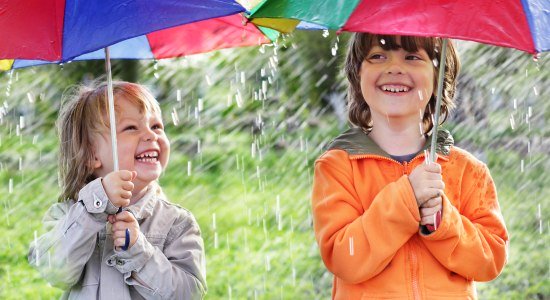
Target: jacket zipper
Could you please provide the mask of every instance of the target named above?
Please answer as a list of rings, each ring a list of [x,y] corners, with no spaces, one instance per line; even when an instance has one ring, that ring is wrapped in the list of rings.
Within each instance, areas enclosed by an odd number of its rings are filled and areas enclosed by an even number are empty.
[[[411,268],[412,289],[413,291],[413,298],[416,299],[420,300],[421,299],[419,291],[418,276],[418,263],[417,256],[414,250],[414,247],[411,243],[410,248]]]
[[[409,246],[409,255],[411,263],[410,271],[411,271],[411,282],[413,294],[413,298],[420,300],[421,298],[419,290],[418,273],[418,258],[414,250],[412,242]],[[413,162],[414,160],[419,159],[424,157],[423,152],[412,159],[408,162],[406,161],[401,163],[396,160],[386,157],[378,155],[362,155],[354,156],[350,159],[375,158],[381,159],[394,162],[402,166],[403,166],[403,175],[409,175],[410,173],[409,167]]]

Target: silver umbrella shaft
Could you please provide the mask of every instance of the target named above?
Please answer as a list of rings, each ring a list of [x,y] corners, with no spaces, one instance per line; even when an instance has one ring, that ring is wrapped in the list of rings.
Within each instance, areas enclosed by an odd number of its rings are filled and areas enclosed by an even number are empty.
[[[440,65],[438,77],[438,84],[437,89],[435,110],[434,117],[434,122],[432,132],[432,138],[430,152],[430,162],[435,162],[436,158],[436,147],[440,114],[441,101],[443,90],[444,84],[444,80],[446,61],[446,55],[447,49],[448,39],[443,39],[442,43],[441,56],[439,62]]]
[[[115,112],[112,79],[111,66],[110,61],[109,48],[105,46],[105,64],[107,76],[108,87],[107,92],[109,108],[110,125],[111,137],[112,148],[113,164],[113,171],[119,171],[118,158],[117,148],[116,127]]]

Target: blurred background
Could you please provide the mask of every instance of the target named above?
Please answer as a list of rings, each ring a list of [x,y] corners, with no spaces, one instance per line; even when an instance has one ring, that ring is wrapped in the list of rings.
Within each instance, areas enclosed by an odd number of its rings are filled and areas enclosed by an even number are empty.
[[[349,35],[325,31],[315,31],[283,36],[273,45],[225,50],[178,59],[155,61],[113,61],[113,75],[115,79],[138,82],[150,88],[161,104],[166,130],[172,144],[171,160],[160,182],[170,200],[191,210],[198,220],[205,243],[207,262],[208,299],[330,299],[332,277],[321,261],[313,234],[310,203],[313,163],[330,141],[348,127],[346,108],[346,82],[341,69]],[[471,152],[487,164],[496,183],[502,211],[511,237],[509,261],[502,274],[492,282],[478,284],[479,299],[550,299],[549,213],[550,185],[550,110],[550,59],[547,54],[537,58],[516,50],[456,41],[462,64],[456,108],[445,125],[453,134],[457,145]],[[104,62],[100,60],[27,68],[0,73],[0,299],[58,299],[62,291],[49,285],[27,263],[28,245],[35,237],[43,233],[41,220],[48,207],[55,203],[60,192],[57,177],[57,138],[54,125],[65,90],[73,85],[88,82],[104,75]]]

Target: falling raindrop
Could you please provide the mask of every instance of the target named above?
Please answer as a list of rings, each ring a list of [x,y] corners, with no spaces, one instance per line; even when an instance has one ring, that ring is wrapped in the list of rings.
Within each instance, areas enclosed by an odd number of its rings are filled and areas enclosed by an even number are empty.
[[[9,179],[8,188],[8,193],[11,194],[13,193],[13,179],[11,178]]]
[[[514,116],[512,113],[510,116],[510,121],[511,129],[514,130],[515,130],[515,123]]]
[[[540,203],[538,204],[537,217],[539,221],[539,234],[542,234],[543,232],[542,214],[541,209],[541,205]]]
[[[385,39],[381,38],[380,40],[380,44],[385,45],[386,43]]]
[[[418,92],[419,100],[422,101],[424,100],[424,97],[421,91],[419,90]]]
[[[199,112],[202,112],[204,107],[204,102],[202,98],[198,98],[198,108]]]
[[[181,90],[179,89],[177,89],[176,94],[176,98],[178,103],[181,103],[182,98],[181,97]]]
[[[192,172],[192,162],[190,161],[188,161],[187,166],[187,175],[190,176],[191,176]]]
[[[437,58],[434,58],[432,61],[433,64],[436,69],[438,66],[438,62]]]
[[[269,255],[266,255],[265,258],[265,264],[266,272],[269,272],[271,270],[270,259]]]
[[[513,106],[514,110],[517,110],[517,99],[513,99]]]
[[[524,171],[524,160],[522,159],[520,163],[520,172],[523,173]]]
[[[200,154],[202,152],[201,145],[201,140],[199,140],[201,139],[197,140],[197,154]]]
[[[214,232],[214,248],[217,249],[218,249],[218,233],[216,232]]]
[[[35,255],[35,261],[37,266],[40,266],[39,253],[39,248],[37,235],[37,231],[35,229],[34,233],[34,237]]]
[[[264,94],[264,98],[266,98],[266,96],[265,96],[267,92],[267,86],[268,82],[266,80],[262,80],[262,93]]]
[[[538,96],[538,92],[536,86],[533,86],[533,89],[535,96]]]
[[[34,103],[34,97],[32,93],[30,92],[27,93],[27,98],[30,103]]]
[[[179,123],[179,118],[175,107],[174,106],[172,113],[171,111],[171,115],[174,126],[177,126]]]
[[[249,251],[247,239],[247,229],[244,229],[244,246],[245,252],[248,252]],[[250,226],[250,222],[249,220],[249,224]]]
[[[319,87],[328,77],[328,75],[327,74],[323,74],[323,76],[316,82],[315,87]]]
[[[278,230],[281,231],[282,229],[282,215],[280,205],[280,197],[281,196],[277,195],[276,200],[276,218],[278,226]]]
[[[209,75],[205,75],[205,79],[208,86],[211,86],[212,84],[211,80]]]
[[[216,230],[216,215],[214,212],[212,215],[212,227],[215,232]]]
[[[252,142],[251,147],[251,157],[254,158],[255,158],[256,154],[256,146],[255,142]]]
[[[244,86],[246,78],[245,77],[245,72],[241,72],[240,75],[241,75],[240,78],[241,84],[243,84]]]
[[[354,239],[355,238],[351,237],[349,239],[349,248],[350,256],[354,256]]]
[[[242,107],[243,103],[242,97],[241,93],[239,89],[238,88],[235,96],[235,98],[237,105],[239,108]]]
[[[325,30],[322,31],[322,35],[325,39],[326,38],[329,36],[329,31],[325,29]]]

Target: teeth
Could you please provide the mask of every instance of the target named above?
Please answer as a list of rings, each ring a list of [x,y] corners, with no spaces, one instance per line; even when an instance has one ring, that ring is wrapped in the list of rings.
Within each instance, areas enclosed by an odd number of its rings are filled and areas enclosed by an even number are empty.
[[[139,155],[136,158],[140,159],[145,158],[154,158],[156,162],[156,158],[158,157],[158,152],[154,151],[149,151],[151,152],[146,152]]]
[[[385,91],[394,92],[392,93],[403,92],[408,92],[409,90],[409,88],[405,86],[401,86],[387,85],[383,85],[382,88]]]

